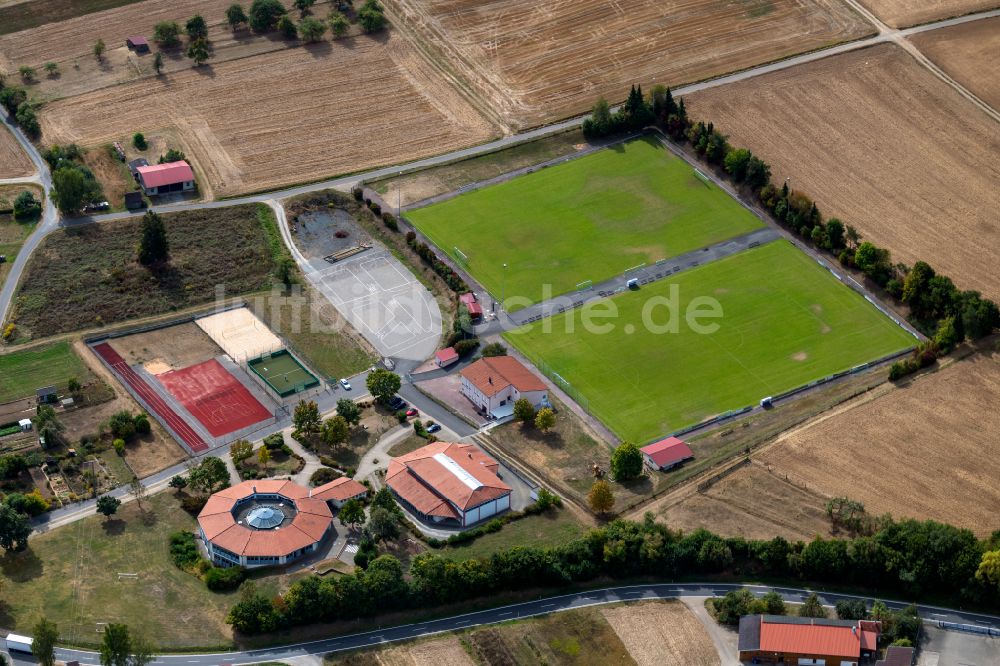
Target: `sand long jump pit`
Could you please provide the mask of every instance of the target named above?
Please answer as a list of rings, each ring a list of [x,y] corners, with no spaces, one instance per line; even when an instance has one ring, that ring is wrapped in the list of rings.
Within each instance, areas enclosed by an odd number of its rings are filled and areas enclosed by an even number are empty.
[[[389,252],[383,250],[369,251],[309,274],[310,278],[339,311],[362,333],[383,356],[424,360],[435,351],[441,332],[442,319],[439,307],[432,294]]]

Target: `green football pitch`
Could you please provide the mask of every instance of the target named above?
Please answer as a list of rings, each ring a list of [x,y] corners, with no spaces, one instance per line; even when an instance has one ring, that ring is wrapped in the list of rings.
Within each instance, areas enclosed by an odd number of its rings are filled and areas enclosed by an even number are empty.
[[[589,280],[596,284],[638,265],[672,257],[761,228],[762,222],[719,188],[700,178],[688,164],[672,155],[653,138],[643,138],[609,148],[407,213],[407,218],[441,249],[457,259],[456,247],[468,258],[467,269],[498,299],[504,292],[510,312],[547,298],[574,290],[579,283]]]
[[[617,317],[591,321],[614,326],[610,332],[587,331],[581,309],[506,333],[506,338],[547,373],[556,373],[571,385],[573,392],[582,394],[589,410],[621,438],[642,443],[727,411],[755,404],[761,399],[913,346],[914,338],[789,242],[779,240],[705,265],[600,302],[594,309],[617,308]],[[701,319],[702,325],[719,324],[714,333],[696,332],[684,322],[686,309],[697,296],[715,299],[721,307],[722,317]],[[653,331],[644,322],[664,327],[669,316],[665,300],[675,289],[680,321],[678,333]],[[541,326],[548,321],[549,333]]]

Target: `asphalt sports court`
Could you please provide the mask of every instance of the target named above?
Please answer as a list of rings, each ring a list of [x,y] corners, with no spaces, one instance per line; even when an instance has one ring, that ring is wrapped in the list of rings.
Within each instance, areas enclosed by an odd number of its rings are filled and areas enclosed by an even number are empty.
[[[170,371],[156,376],[160,382],[208,431],[214,437],[219,437],[242,429],[268,419],[274,416],[240,382],[215,359],[212,359],[183,369]]]
[[[339,311],[357,328],[363,332],[381,354],[423,360],[435,351],[441,328],[441,314],[436,302],[430,292],[386,251],[370,251],[355,257],[311,273],[310,278]]]

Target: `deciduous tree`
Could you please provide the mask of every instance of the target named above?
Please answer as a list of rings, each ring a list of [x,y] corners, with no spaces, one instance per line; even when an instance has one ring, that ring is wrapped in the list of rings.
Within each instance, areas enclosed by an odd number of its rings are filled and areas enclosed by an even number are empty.
[[[234,3],[227,8],[226,13],[226,18],[230,28],[234,31],[248,25],[249,19],[242,5],[238,3]]]
[[[214,457],[207,457],[192,468],[189,474],[189,483],[192,488],[202,492],[211,494],[230,482],[229,472],[225,464],[221,459]]]
[[[347,33],[350,25],[348,19],[340,12],[335,11],[330,14],[328,19],[333,37],[336,39],[341,37]]]
[[[197,67],[201,65],[210,57],[210,52],[207,40],[203,38],[199,38],[190,43],[186,52],[187,57],[191,59]]]
[[[377,368],[369,373],[366,380],[366,384],[369,391],[378,401],[384,404],[388,402],[399,390],[401,386],[401,381],[399,375],[387,370],[381,368]]]
[[[535,425],[541,432],[546,432],[555,426],[555,412],[550,408],[544,407],[538,411],[535,417]]]
[[[253,455],[253,446],[247,439],[240,439],[233,442],[230,446],[230,455],[233,462],[237,467],[246,460]]]
[[[612,474],[615,480],[621,481],[631,479],[641,475],[643,467],[643,456],[637,445],[631,442],[624,442],[616,448],[612,455],[610,465]]]
[[[119,498],[109,495],[104,495],[97,498],[96,505],[97,512],[103,515],[107,518],[117,513],[121,503]]]
[[[350,499],[340,508],[338,516],[341,522],[350,527],[355,528],[365,522],[365,514],[363,504],[357,499]]]
[[[375,539],[381,541],[389,541],[399,537],[399,530],[398,519],[396,515],[382,507],[373,507],[370,512],[366,527]]]
[[[98,38],[93,46],[93,53],[95,57],[99,62],[103,61],[103,56],[105,52],[106,48],[105,42],[100,38]]]
[[[366,33],[372,33],[380,31],[386,26],[387,22],[382,6],[375,0],[366,0],[357,14],[358,21]]]
[[[153,39],[161,48],[169,48],[177,46],[180,42],[180,37],[181,29],[178,23],[171,21],[162,21],[154,25]]]
[[[264,470],[265,474],[267,473],[268,465],[271,459],[270,450],[266,447],[261,447],[258,454],[258,460]]]
[[[105,626],[104,632],[100,649],[100,659],[102,666],[129,666],[129,657],[131,650],[131,638],[127,625],[112,623]]]
[[[300,22],[298,26],[298,33],[305,42],[314,43],[320,41],[323,37],[327,27],[325,23],[313,17],[305,17]]]
[[[185,31],[191,41],[204,40],[208,38],[208,29],[206,21],[200,14],[196,14],[189,19],[185,25]]]
[[[280,17],[285,15],[288,12],[279,0],[254,0],[249,11],[249,24],[253,31],[260,33],[271,31],[275,28]]]
[[[297,431],[306,435],[312,435],[318,433],[321,425],[321,419],[317,404],[313,401],[300,401],[296,406],[293,413],[293,424]]]
[[[31,527],[26,516],[4,503],[0,508],[0,547],[7,551],[19,551],[24,549],[27,545],[28,538],[31,532]]]
[[[799,609],[799,617],[823,618],[827,618],[827,612],[815,593],[811,593],[807,598],[803,604]]]
[[[346,419],[342,416],[338,414],[324,422],[321,429],[321,439],[329,446],[335,448],[346,444],[350,433],[350,428]]]
[[[337,414],[343,417],[349,423],[356,426],[360,422],[361,416],[361,408],[352,400],[348,398],[342,398],[337,401],[336,408]]]
[[[535,419],[536,413],[535,409],[531,402],[527,399],[522,397],[515,401],[513,414],[515,418],[522,423],[528,425],[532,425]]]
[[[601,480],[597,480],[592,486],[588,494],[588,503],[592,511],[598,514],[606,514],[610,512],[614,505],[614,498],[612,490],[607,481]]]

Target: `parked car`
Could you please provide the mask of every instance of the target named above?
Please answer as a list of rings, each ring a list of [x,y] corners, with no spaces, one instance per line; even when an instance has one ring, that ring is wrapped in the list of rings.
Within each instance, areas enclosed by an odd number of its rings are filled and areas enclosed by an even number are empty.
[[[407,407],[407,403],[401,398],[397,395],[392,398],[389,402],[389,406],[393,411],[398,411]]]
[[[344,389],[348,391],[352,390],[352,386],[346,378],[342,378],[338,381]]]
[[[83,212],[101,211],[106,210],[110,208],[110,203],[107,201],[100,202],[96,202],[88,204],[84,207]]]
[[[406,411],[406,416],[409,417],[413,417],[418,415],[419,413],[417,409],[415,408],[411,408]]]
[[[430,433],[434,433],[440,431],[443,427],[439,424],[432,422],[426,426],[426,432]]]

